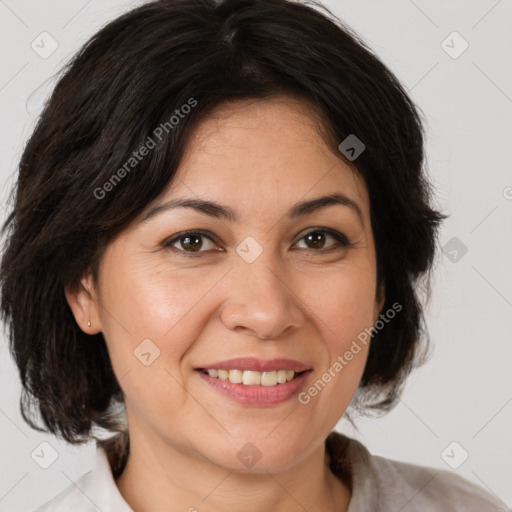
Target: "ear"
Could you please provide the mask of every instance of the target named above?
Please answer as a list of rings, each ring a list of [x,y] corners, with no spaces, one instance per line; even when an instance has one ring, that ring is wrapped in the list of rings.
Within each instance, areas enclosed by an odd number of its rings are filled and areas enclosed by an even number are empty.
[[[98,303],[94,286],[93,280],[91,275],[87,275],[81,279],[77,288],[65,288],[65,295],[68,303],[71,309],[75,319],[80,328],[87,334],[96,334],[101,331],[101,324],[98,312]],[[87,323],[90,322],[90,327]]]

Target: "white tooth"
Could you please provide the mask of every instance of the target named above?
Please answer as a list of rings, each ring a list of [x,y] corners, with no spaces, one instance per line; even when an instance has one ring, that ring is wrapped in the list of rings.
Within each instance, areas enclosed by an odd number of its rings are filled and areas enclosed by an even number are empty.
[[[243,377],[243,371],[234,369],[236,370],[229,370],[229,378],[230,382],[235,383],[242,383]]]
[[[287,379],[286,375],[288,371],[284,370],[278,370],[277,373],[277,382],[281,384],[286,383]]]
[[[260,385],[261,381],[261,372],[257,371],[244,371],[243,374],[243,379],[242,381],[244,385]]]
[[[277,385],[277,371],[271,371],[267,372],[262,372],[261,377],[261,385],[266,386],[273,386]]]
[[[208,369],[207,371],[210,376],[214,378],[218,378],[222,380],[228,380],[233,383],[254,386],[274,386],[278,384],[283,384],[292,380],[295,376],[295,371],[291,370],[277,370],[265,372],[233,369],[234,370],[216,369]]]

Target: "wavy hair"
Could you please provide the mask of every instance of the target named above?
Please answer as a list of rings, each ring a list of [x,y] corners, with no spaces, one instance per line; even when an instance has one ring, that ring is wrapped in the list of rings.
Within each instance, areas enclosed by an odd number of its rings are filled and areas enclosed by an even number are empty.
[[[165,189],[175,174],[191,130],[214,109],[228,101],[262,99],[288,94],[309,103],[319,116],[325,143],[363,178],[369,192],[372,230],[375,239],[378,283],[386,287],[385,311],[398,302],[403,309],[372,337],[367,363],[352,405],[363,412],[385,413],[395,404],[410,370],[423,362],[428,341],[419,292],[422,286],[430,295],[430,276],[435,256],[437,229],[445,216],[431,207],[432,189],[424,170],[424,125],[421,113],[398,80],[358,35],[319,3],[282,0],[159,0],[139,6],[107,24],[88,41],[63,70],[22,155],[12,196],[12,208],[1,231],[6,240],[0,266],[2,318],[8,327],[10,348],[22,382],[22,416],[34,428],[51,432],[74,444],[92,439],[95,426],[120,434],[102,443],[109,448],[115,475],[121,474],[129,449],[126,426],[115,411],[124,396],[112,368],[102,332],[90,337],[79,328],[64,295],[65,288],[75,289],[89,271],[97,279],[98,263],[107,245]],[[162,140],[104,199],[95,194],[150,136],[192,97],[198,104],[171,130],[162,132]],[[339,149],[340,143],[353,133],[365,144],[366,150],[351,163]],[[43,427],[33,417],[38,411]]]

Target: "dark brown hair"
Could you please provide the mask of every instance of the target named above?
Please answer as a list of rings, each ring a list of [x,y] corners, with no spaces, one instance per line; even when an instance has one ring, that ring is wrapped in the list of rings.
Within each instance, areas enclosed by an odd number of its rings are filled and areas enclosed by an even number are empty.
[[[160,0],[143,5],[114,20],[93,36],[66,66],[24,150],[13,195],[13,208],[2,229],[6,244],[0,268],[2,317],[8,326],[11,352],[18,367],[23,388],[22,415],[31,426],[40,429],[32,416],[34,405],[45,429],[75,444],[88,440],[93,426],[115,431],[123,430],[111,408],[124,400],[101,333],[92,338],[79,328],[64,296],[64,287],[75,288],[89,270],[97,278],[98,262],[107,245],[166,188],[174,176],[191,129],[222,103],[233,100],[264,99],[287,93],[308,102],[323,122],[325,143],[364,178],[370,197],[372,229],[376,245],[378,282],[385,286],[386,296],[383,312],[397,302],[403,309],[373,336],[365,370],[353,405],[365,411],[387,412],[396,402],[407,374],[422,362],[421,349],[426,332],[419,292],[421,285],[430,293],[430,274],[435,253],[437,229],[444,216],[429,205],[432,191],[424,173],[424,135],[420,112],[394,75],[354,32],[321,6],[283,0]],[[162,131],[159,143],[128,172],[127,162],[178,110],[195,102],[172,128]],[[352,133],[365,144],[365,150],[352,163],[337,146]],[[115,441],[121,453],[126,453],[127,432]],[[123,178],[112,183],[112,175],[124,167]],[[108,195],[101,192],[110,181]]]

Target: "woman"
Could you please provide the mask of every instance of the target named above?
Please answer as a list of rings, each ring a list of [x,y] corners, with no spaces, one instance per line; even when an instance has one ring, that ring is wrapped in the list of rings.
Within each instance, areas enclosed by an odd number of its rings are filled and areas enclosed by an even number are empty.
[[[107,25],[84,46],[61,78],[21,159],[14,208],[3,229],[8,235],[1,267],[3,316],[10,329],[11,348],[24,386],[24,418],[37,429],[31,406],[35,405],[47,430],[74,444],[97,438],[96,468],[38,510],[164,511],[275,510],[297,511],[502,510],[497,499],[455,474],[372,456],[360,442],[332,430],[351,404],[360,410],[388,411],[396,402],[407,374],[421,362],[422,309],[415,287],[431,271],[441,214],[430,207],[430,186],[423,172],[423,134],[419,113],[394,76],[347,27],[303,4],[281,0],[169,0],[147,3]],[[107,440],[98,439],[97,426],[116,434]]]

